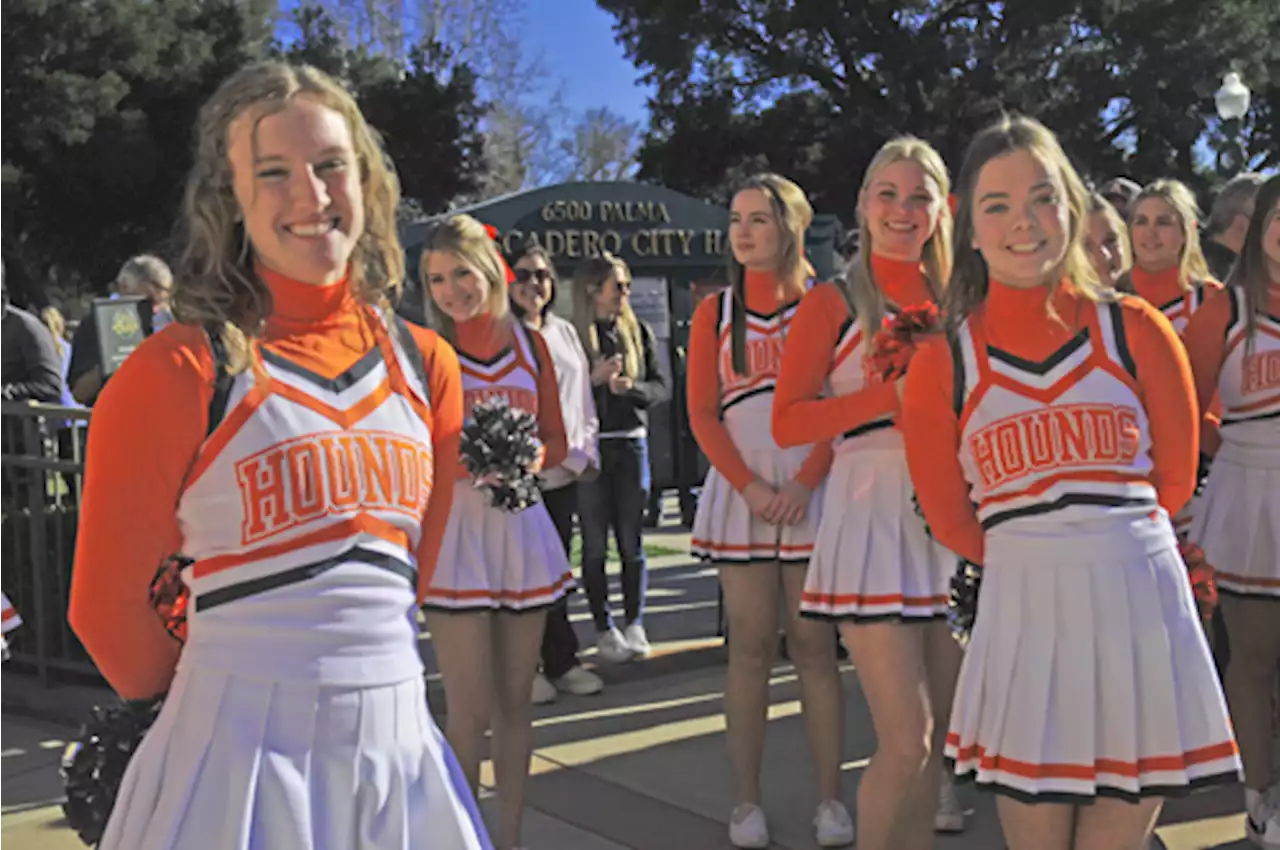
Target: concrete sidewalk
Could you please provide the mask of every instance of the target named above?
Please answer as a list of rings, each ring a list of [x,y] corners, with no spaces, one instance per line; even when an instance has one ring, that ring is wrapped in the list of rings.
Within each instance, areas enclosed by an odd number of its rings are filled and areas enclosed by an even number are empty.
[[[531,850],[716,850],[728,847],[726,822],[733,800],[724,734],[723,679],[726,654],[716,631],[716,579],[713,571],[680,556],[653,559],[646,622],[655,647],[654,657],[642,663],[598,668],[608,686],[603,694],[588,698],[563,697],[554,704],[535,709],[534,753],[528,790],[524,841]],[[74,850],[83,846],[62,822],[57,765],[65,740],[75,735],[74,723],[107,694],[102,689],[68,688],[41,691],[31,679],[4,672],[1,835],[11,850]],[[815,847],[811,823],[816,803],[796,679],[790,665],[778,664],[770,686],[771,708],[762,785],[776,850],[808,850]],[[1167,850],[1244,850],[1241,790],[1228,787],[1173,801],[1167,805],[1157,834]],[[857,783],[875,744],[869,717],[852,668],[844,666],[846,737],[842,757],[844,800],[853,809]],[[965,834],[937,837],[937,850],[1000,850],[1003,844],[991,797],[963,787],[960,797],[971,813]],[[438,714],[444,703],[429,646],[424,644],[433,707]],[[578,593],[570,608],[582,638],[591,633],[584,599]],[[654,541],[675,548],[687,545],[687,536],[662,530]],[[493,801],[486,792],[481,804],[492,821]],[[587,647],[584,660],[594,663],[594,648]],[[485,783],[491,785],[491,770],[485,765]]]

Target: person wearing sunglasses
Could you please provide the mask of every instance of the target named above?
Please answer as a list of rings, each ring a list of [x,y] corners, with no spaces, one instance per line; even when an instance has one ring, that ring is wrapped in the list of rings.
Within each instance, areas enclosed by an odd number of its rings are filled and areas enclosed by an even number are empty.
[[[530,244],[511,263],[515,277],[509,292],[512,312],[529,327],[540,332],[548,348],[554,367],[569,451],[563,463],[540,474],[544,501],[568,555],[578,504],[576,482],[598,473],[598,421],[586,353],[573,324],[552,312],[556,299],[556,276],[548,254],[540,246]],[[578,660],[579,641],[568,618],[567,595],[549,609],[541,650],[542,669],[534,679],[531,698],[534,704],[553,703],[560,691],[580,696],[599,693],[603,688],[602,678],[584,668]]]

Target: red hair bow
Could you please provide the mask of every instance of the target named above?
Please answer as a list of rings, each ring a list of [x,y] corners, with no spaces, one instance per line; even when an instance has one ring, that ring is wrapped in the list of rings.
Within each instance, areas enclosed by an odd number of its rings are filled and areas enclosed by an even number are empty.
[[[499,232],[496,227],[490,224],[483,224],[484,228],[490,239],[494,241],[498,248],[498,255],[504,271],[507,285],[509,286],[516,280],[515,275],[503,255],[501,241],[499,237]]]

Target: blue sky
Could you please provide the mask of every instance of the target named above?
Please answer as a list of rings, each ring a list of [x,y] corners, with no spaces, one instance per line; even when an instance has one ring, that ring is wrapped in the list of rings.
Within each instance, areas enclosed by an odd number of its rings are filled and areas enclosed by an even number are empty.
[[[593,0],[530,0],[526,7],[526,31],[530,48],[543,52],[547,68],[553,77],[563,81],[566,106],[575,111],[604,106],[647,128],[648,119],[645,103],[648,96],[648,88],[636,83],[639,72],[625,57],[622,46],[615,42],[612,28],[613,16],[600,9]]]

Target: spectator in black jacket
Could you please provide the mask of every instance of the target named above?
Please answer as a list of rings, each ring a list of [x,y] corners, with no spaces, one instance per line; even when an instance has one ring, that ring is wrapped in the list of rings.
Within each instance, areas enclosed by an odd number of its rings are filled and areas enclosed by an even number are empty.
[[[3,282],[3,266],[0,264],[0,300],[3,304],[2,343],[3,398],[7,401],[33,401],[57,404],[61,401],[63,382],[60,363],[51,332],[36,316],[11,304],[7,287]]]
[[[654,330],[636,317],[628,302],[632,275],[624,262],[607,253],[581,263],[574,273],[574,321],[592,365],[591,377],[599,421],[600,475],[593,481],[580,483],[579,510],[583,536],[582,579],[598,633],[598,648],[604,661],[622,661],[648,655],[651,648],[642,622],[647,579],[641,529],[651,484],[648,454],[648,408],[668,398],[668,387],[661,369]],[[608,531],[612,525],[622,564],[625,628],[619,631],[609,609],[605,567]]]
[[[1213,203],[1202,239],[1202,248],[1211,273],[1216,280],[1225,282],[1243,244],[1253,210],[1255,197],[1264,180],[1261,175],[1253,173],[1243,173],[1235,176],[1220,190]]]

